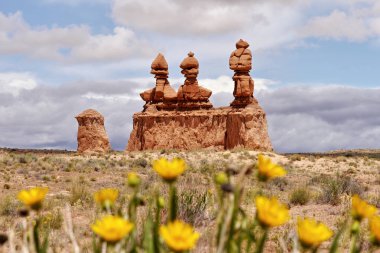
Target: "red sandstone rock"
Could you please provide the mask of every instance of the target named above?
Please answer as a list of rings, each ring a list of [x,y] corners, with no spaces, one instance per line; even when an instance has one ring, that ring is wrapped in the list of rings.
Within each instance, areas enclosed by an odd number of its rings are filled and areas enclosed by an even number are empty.
[[[97,110],[89,109],[84,111],[75,117],[77,120],[79,125],[77,138],[78,142],[78,146],[77,151],[80,153],[105,153],[110,151],[110,145],[109,141],[104,125],[104,118]]]
[[[229,61],[230,69],[235,71],[233,78],[235,84],[233,93],[235,100],[231,104],[231,106],[236,107],[244,107],[253,102],[254,80],[250,77],[249,72],[252,67],[252,55],[250,50],[248,49],[249,45],[246,41],[240,39],[236,44],[236,50],[232,52]]]
[[[270,139],[267,132],[267,125],[265,113],[254,98],[253,102],[248,106],[244,108],[238,108],[228,107],[205,110],[183,111],[166,111],[146,112],[136,113],[133,118],[133,129],[127,147],[127,151],[149,150],[170,149],[187,150],[207,148],[218,150],[230,149],[239,147],[244,148],[265,151],[273,151]]]
[[[212,92],[198,84],[197,78],[199,70],[199,64],[198,60],[194,57],[194,53],[188,52],[188,57],[184,59],[180,65],[181,70],[182,69],[181,73],[184,75],[186,79],[183,85],[180,86],[177,94],[178,102],[178,109],[182,110],[193,109],[207,109],[212,107],[212,105],[209,101],[209,97],[211,96]]]
[[[151,65],[151,74],[154,74],[156,79],[156,87],[145,91],[140,94],[141,98],[146,102],[145,109],[146,109],[150,106],[156,107],[158,109],[166,109],[175,108],[174,102],[175,104],[177,99],[177,94],[174,89],[170,85],[168,79],[168,65],[166,60],[164,56],[160,52]]]

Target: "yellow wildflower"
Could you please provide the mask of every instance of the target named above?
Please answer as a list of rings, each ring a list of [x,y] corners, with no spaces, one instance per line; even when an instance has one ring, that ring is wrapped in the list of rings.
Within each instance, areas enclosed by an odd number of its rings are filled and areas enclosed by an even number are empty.
[[[285,223],[289,220],[290,217],[288,208],[282,204],[275,198],[270,198],[272,199],[262,196],[258,196],[255,198],[257,213],[257,218],[261,225],[265,227],[273,227],[281,225]]]
[[[115,243],[119,241],[128,235],[132,230],[134,226],[132,223],[125,219],[121,217],[109,215],[106,216],[102,218],[103,219],[98,220],[91,226],[94,233],[98,235],[101,239],[110,243]]]
[[[189,250],[194,248],[199,237],[200,236],[198,232],[194,231],[193,227],[190,225],[178,220],[174,220],[176,221],[171,222],[167,225],[162,225],[159,232],[166,244],[170,249],[176,252],[180,252]]]
[[[258,154],[258,177],[260,181],[266,181],[272,179],[276,177],[281,177],[285,175],[287,173],[285,169],[278,165],[271,162],[270,158],[265,158],[262,154]]]
[[[380,244],[380,216],[378,215],[374,215],[370,220],[370,228],[371,234],[373,237],[373,238],[377,244]]]
[[[105,188],[100,190],[94,194],[94,198],[96,202],[97,203],[104,207],[109,206],[113,206],[113,205],[118,197],[119,192],[118,191],[117,189],[111,188]]]
[[[172,182],[176,180],[176,178],[184,172],[186,168],[186,165],[184,160],[179,158],[176,158],[170,161],[169,161],[165,158],[161,158],[158,160],[153,161],[153,168],[164,180],[168,182]]]
[[[354,218],[355,219],[360,221],[361,219],[366,218],[370,218],[375,214],[377,210],[375,206],[369,204],[365,201],[361,199],[358,195],[354,195],[352,198],[352,215]]]
[[[127,183],[130,187],[134,188],[132,187],[138,187],[136,186],[140,185],[141,181],[140,177],[134,172],[130,172],[129,174],[128,172],[127,179]]]
[[[307,248],[313,247],[317,247],[323,242],[328,240],[332,237],[333,233],[325,224],[315,221],[317,220],[305,218],[306,219],[300,219],[299,217],[297,225],[297,231],[299,240],[302,245]]]
[[[37,187],[27,190],[23,190],[18,193],[18,199],[24,204],[34,210],[37,210],[41,208],[42,203],[45,198],[48,191],[48,188]]]

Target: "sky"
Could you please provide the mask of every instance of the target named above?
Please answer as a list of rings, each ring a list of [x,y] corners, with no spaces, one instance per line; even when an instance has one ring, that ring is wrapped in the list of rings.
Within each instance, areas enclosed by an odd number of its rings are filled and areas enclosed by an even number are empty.
[[[199,84],[214,91],[211,100],[215,107],[228,105],[233,99],[233,74],[228,65],[229,54],[235,49],[235,42],[241,38],[249,42],[253,55],[253,69],[250,74],[255,81],[255,96],[267,114],[269,133],[276,152],[315,152],[341,149],[380,148],[380,1],[372,0],[185,0],[3,0],[0,4],[0,147],[33,148],[76,149],[77,122],[74,117],[82,111],[89,108],[96,109],[105,116],[106,127],[113,149],[124,150],[132,128],[132,114],[142,110],[144,103],[138,95],[143,90],[153,87],[155,80],[150,73],[150,64],[159,52],[164,54],[169,64],[169,81],[176,89],[184,80],[178,65],[190,50],[200,62]]]

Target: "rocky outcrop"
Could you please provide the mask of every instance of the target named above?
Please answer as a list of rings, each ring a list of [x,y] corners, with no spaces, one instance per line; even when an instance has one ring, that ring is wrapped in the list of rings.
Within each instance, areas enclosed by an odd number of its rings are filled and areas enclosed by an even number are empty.
[[[199,64],[198,60],[194,57],[194,53],[189,52],[187,57],[184,59],[180,65],[181,70],[182,69],[181,73],[185,76],[186,80],[185,80],[184,84],[179,87],[177,95],[178,101],[178,109],[182,110],[207,109],[212,108],[212,104],[209,102],[209,98],[212,94],[211,90],[203,87],[198,84],[197,78],[199,71]]]
[[[155,75],[154,77],[156,80],[156,86],[153,88],[145,91],[140,94],[141,97],[146,103],[144,107],[146,111],[149,107],[153,107],[158,110],[167,109],[172,109],[176,107],[177,97],[177,93],[170,85],[168,79],[169,72],[168,69],[168,64],[164,56],[160,52],[151,65],[151,74]]]
[[[254,82],[249,73],[252,68],[252,54],[246,41],[240,39],[236,44],[236,48],[230,56],[229,61],[230,69],[234,70],[234,90],[233,94],[235,98],[230,107],[214,108],[209,100],[212,91],[198,84],[199,63],[192,52],[181,62],[180,67],[185,78],[184,84],[179,87],[176,98],[173,98],[174,92],[167,81],[168,71],[168,66],[164,57],[160,53],[152,64],[152,74],[155,74],[156,82],[156,87],[140,94],[146,103],[143,112],[135,113],[133,117],[133,129],[127,147],[127,151],[168,149],[190,150],[207,148],[219,150],[238,148],[243,148],[266,151],[272,151],[272,146],[268,135],[266,117],[264,112],[253,95],[254,87]],[[170,88],[170,93],[164,90]]]
[[[221,108],[205,110],[183,111],[168,111],[142,112],[134,114],[133,121],[133,130],[130,136],[127,148],[128,151],[170,149],[188,150],[208,148],[216,150],[221,150],[237,148],[244,148],[265,151],[272,151],[272,146],[267,131],[267,125],[265,113],[254,98],[252,103],[244,108],[225,107]]]
[[[110,144],[104,125],[104,118],[97,110],[89,109],[84,111],[75,117],[78,122],[78,133],[77,137],[78,145],[77,151],[80,153],[105,153],[110,151]]]
[[[231,105],[231,106],[236,107],[244,107],[251,103],[253,100],[254,82],[249,73],[252,67],[252,52],[248,49],[249,45],[246,41],[240,39],[236,44],[236,49],[231,53],[229,61],[230,69],[235,71],[233,78],[234,82],[234,90],[233,94],[235,98]]]

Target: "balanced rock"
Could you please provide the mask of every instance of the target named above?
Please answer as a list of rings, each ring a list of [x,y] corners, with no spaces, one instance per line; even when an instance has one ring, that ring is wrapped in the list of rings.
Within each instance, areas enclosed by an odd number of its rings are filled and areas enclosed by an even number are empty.
[[[80,153],[105,153],[110,151],[110,144],[104,125],[104,118],[97,110],[89,109],[84,111],[75,117],[78,122],[78,133],[77,137],[78,145],[77,151]]]
[[[212,104],[208,101],[212,93],[211,91],[203,87],[198,84],[197,78],[199,71],[199,64],[198,60],[194,57],[194,53],[188,52],[188,57],[184,59],[180,65],[181,70],[182,69],[181,73],[184,74],[186,79],[183,85],[180,86],[177,94],[178,102],[178,109],[182,110],[205,109],[211,108]]]
[[[177,94],[174,89],[170,85],[168,79],[168,64],[164,56],[160,52],[151,65],[151,74],[155,74],[154,78],[156,79],[156,87],[145,91],[140,94],[141,97],[146,103],[144,107],[146,110],[153,109],[149,107],[154,107],[159,110],[164,109],[172,109],[176,107],[175,102],[176,104],[177,98]]]
[[[235,71],[233,78],[234,82],[234,90],[233,94],[235,98],[231,105],[231,106],[236,107],[244,107],[253,102],[254,82],[249,73],[252,67],[252,52],[248,49],[249,45],[246,41],[240,39],[236,44],[236,49],[231,53],[229,61],[230,69]]]

